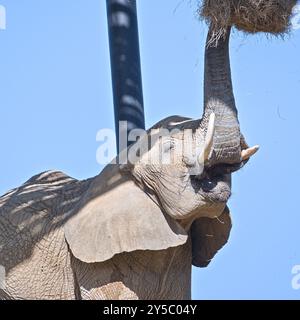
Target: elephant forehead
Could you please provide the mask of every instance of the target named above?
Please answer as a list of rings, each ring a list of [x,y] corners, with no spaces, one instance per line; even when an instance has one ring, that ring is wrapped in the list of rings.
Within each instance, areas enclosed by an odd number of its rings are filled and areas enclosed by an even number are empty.
[[[164,119],[158,122],[149,129],[149,130],[154,129],[159,129],[164,128],[170,130],[174,129],[175,128],[180,129],[178,130],[190,129],[194,130],[200,127],[201,119],[194,119],[186,117],[175,115],[176,116],[171,116]]]

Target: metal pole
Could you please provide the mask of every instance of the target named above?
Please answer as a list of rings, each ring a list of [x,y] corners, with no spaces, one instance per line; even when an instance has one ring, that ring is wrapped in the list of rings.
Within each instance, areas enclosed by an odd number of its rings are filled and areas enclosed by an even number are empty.
[[[124,141],[124,134],[127,140],[128,132],[133,129],[145,129],[144,106],[143,99],[141,70],[138,31],[138,23],[136,5],[136,0],[106,0],[107,4],[107,10],[110,50],[111,68],[113,91],[116,133],[118,153],[126,146],[120,146],[120,140]],[[119,121],[127,121],[127,129],[119,129]],[[131,143],[127,142],[127,146]]]

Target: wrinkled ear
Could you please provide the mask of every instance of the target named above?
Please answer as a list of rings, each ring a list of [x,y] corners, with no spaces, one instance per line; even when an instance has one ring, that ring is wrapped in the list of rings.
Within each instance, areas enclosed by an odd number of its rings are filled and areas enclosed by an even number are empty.
[[[114,185],[112,188],[108,188],[107,183],[108,180],[104,177],[98,176],[82,199],[79,208],[72,214],[72,218],[65,224],[65,237],[74,256],[84,262],[89,263],[102,262],[111,258],[115,255],[124,252],[130,252],[138,250],[161,250],[182,245],[187,241],[188,236],[184,229],[175,221],[162,213],[158,206],[138,187],[130,180],[122,180]]]
[[[226,207],[222,215],[217,218],[212,219],[210,218],[200,218],[194,221],[191,228],[192,245],[193,265],[197,267],[206,267],[210,262],[217,252],[227,243],[232,225],[231,220],[229,209]]]

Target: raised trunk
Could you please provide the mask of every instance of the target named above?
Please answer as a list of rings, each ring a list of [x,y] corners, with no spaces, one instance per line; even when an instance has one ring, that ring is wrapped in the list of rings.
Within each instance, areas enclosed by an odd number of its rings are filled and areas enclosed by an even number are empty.
[[[230,28],[228,28],[225,38],[219,40],[217,46],[213,47],[208,44],[211,38],[211,30],[208,35],[205,56],[204,105],[204,112],[202,124],[206,129],[209,116],[213,111],[216,116],[216,128],[214,137],[213,150],[209,162],[211,166],[218,163],[236,163],[240,161],[240,156],[241,152],[240,141],[241,138],[237,113],[232,85],[230,64],[229,49]]]

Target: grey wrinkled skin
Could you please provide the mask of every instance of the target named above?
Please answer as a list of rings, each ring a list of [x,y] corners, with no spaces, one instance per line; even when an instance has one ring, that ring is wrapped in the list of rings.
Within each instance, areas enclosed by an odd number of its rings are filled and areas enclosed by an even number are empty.
[[[157,226],[157,217],[143,217],[149,205],[149,211],[155,215],[157,206],[148,196],[148,203],[143,203],[143,211],[138,216],[143,218],[145,238],[137,234],[133,227],[127,226],[124,221],[107,226],[101,220],[98,225],[104,237],[110,237],[110,228],[115,228],[120,235],[108,241],[129,242],[126,252],[121,253],[111,248],[105,248],[111,257],[99,262],[101,257],[86,258],[85,254],[90,241],[101,247],[110,245],[101,239],[98,243],[90,229],[92,239],[88,239],[88,233],[81,234],[76,221],[72,232],[79,241],[82,252],[78,252],[75,243],[74,250],[76,258],[72,252],[73,239],[68,243],[65,232],[67,223],[72,222],[72,218],[80,216],[76,208],[98,177],[84,181],[78,181],[67,176],[60,172],[50,171],[33,177],[23,185],[0,198],[0,264],[4,266],[7,274],[5,290],[0,290],[0,299],[190,299],[192,253],[192,238],[178,225],[167,222],[165,228],[171,230],[171,235],[164,231],[160,221]],[[216,235],[217,249],[211,249],[212,241],[197,257],[206,265],[221,245]],[[122,188],[122,184],[128,183],[128,179],[119,176],[115,183],[109,186],[111,190]],[[93,224],[96,214],[100,220],[102,212],[92,212],[87,212]],[[201,234],[204,239],[201,243],[205,246],[206,231],[211,229],[205,227]],[[133,184],[125,189],[125,198],[130,188],[140,189]],[[132,217],[124,217],[134,225],[137,217]],[[146,237],[149,232],[151,238],[157,236],[153,243]],[[112,197],[120,196],[120,191],[114,191]],[[122,216],[111,217],[106,215],[112,219],[122,219]],[[135,244],[135,240],[145,246],[139,248],[139,243]],[[203,219],[203,227],[208,222]],[[85,259],[95,259],[87,263]],[[102,257],[107,253],[99,252]],[[221,225],[216,219],[210,219]],[[225,231],[225,243],[228,236]],[[116,171],[110,167],[109,172]],[[105,192],[110,192],[105,186]],[[130,208],[131,211],[139,208]]]
[[[0,265],[4,266],[7,274],[5,290],[0,290],[0,298],[25,299],[189,299],[191,292],[191,265],[206,266],[215,254],[227,241],[231,225],[229,214],[225,207],[230,194],[230,176],[226,174],[209,178],[208,174],[202,179],[190,175],[186,165],[173,149],[175,162],[169,165],[153,166],[143,163],[144,158],[125,170],[118,165],[110,164],[96,177],[83,181],[78,181],[60,172],[52,171],[43,173],[32,178],[20,187],[9,192],[0,198]],[[166,127],[170,121],[174,122],[175,118],[169,118],[159,124]],[[159,144],[154,146],[149,152],[159,152]],[[182,139],[181,132],[171,138]],[[190,119],[188,125],[199,122]]]
[[[241,152],[247,145],[240,131],[232,88],[229,59],[229,31],[226,38],[220,41],[217,47],[206,49],[205,64],[204,113],[202,119],[198,120],[175,116],[160,121],[152,128],[178,129],[166,138],[168,148],[162,146],[159,138],[149,151],[141,152],[138,162],[126,165],[110,164],[96,177],[81,182],[56,171],[45,172],[32,178],[20,187],[11,191],[0,198],[0,264],[6,268],[6,288],[0,291],[0,298],[5,299],[191,299],[191,266],[206,267],[217,252],[228,240],[231,228],[230,214],[226,204],[231,194],[231,174],[245,164],[241,159]],[[203,171],[196,174],[190,169],[198,165],[197,158],[202,151],[202,144],[197,143],[205,140],[209,116],[213,111],[216,116],[216,130],[212,149]],[[149,163],[148,158],[165,158],[165,153],[173,159],[170,164]],[[192,151],[189,157],[179,152],[177,146],[189,146]],[[140,141],[140,145],[146,144],[155,133],[149,130],[147,135]],[[192,136],[186,137],[184,129],[192,129]]]

